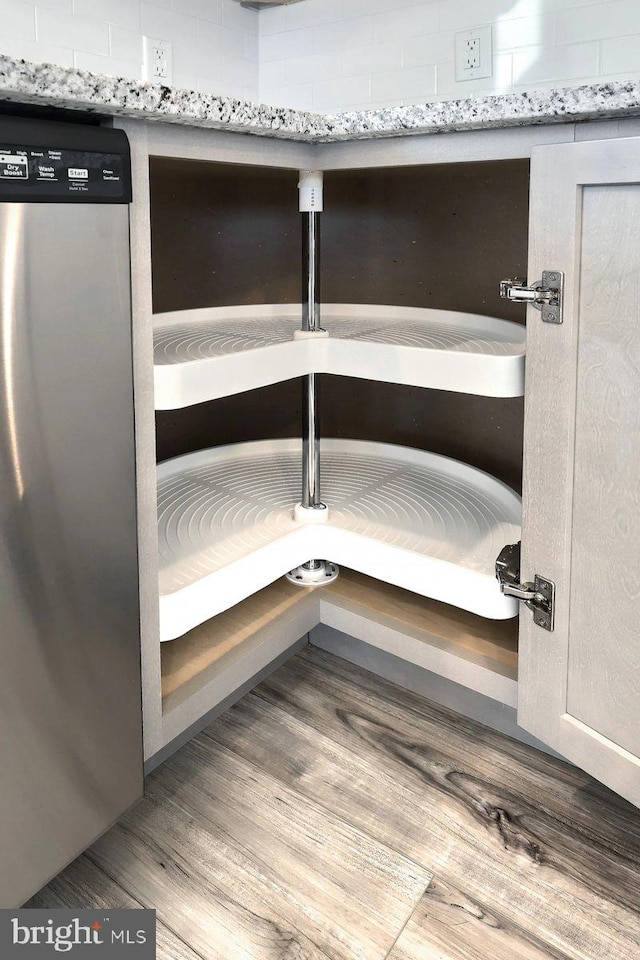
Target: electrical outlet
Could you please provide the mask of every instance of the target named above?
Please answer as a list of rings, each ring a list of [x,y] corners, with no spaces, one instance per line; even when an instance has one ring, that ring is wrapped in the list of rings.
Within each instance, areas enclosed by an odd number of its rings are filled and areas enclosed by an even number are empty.
[[[170,41],[143,36],[143,76],[146,81],[168,85],[172,83],[172,45]]]
[[[476,37],[465,40],[464,44],[464,50],[465,52],[463,66],[463,70],[474,70],[480,67],[480,42],[479,38]]]
[[[492,31],[491,25],[486,25],[455,34],[455,71],[456,81],[463,81],[493,76]]]

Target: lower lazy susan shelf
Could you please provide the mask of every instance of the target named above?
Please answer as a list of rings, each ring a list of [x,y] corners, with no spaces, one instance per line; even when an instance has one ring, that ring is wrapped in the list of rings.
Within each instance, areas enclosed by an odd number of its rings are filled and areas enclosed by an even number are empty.
[[[294,339],[301,326],[301,304],[268,305],[215,308],[161,314],[154,317],[154,357],[155,403],[157,409],[175,409],[313,373],[324,373],[496,397],[515,397],[523,394],[524,374],[525,328],[517,324],[489,317],[450,311],[404,307],[349,304],[323,304],[321,317],[328,336],[314,336],[310,339]]]
[[[322,441],[322,498],[330,510],[327,524],[303,524],[293,520],[293,507],[300,498],[301,442],[292,439],[238,444],[201,451],[163,463],[158,468],[160,578],[160,639],[168,642],[268,585],[287,571],[313,558],[327,559],[383,581],[492,619],[506,619],[517,614],[517,600],[502,596],[494,573],[495,559],[504,545],[520,539],[521,500],[510,488],[481,471],[445,457],[400,446],[348,440],[326,439]]]

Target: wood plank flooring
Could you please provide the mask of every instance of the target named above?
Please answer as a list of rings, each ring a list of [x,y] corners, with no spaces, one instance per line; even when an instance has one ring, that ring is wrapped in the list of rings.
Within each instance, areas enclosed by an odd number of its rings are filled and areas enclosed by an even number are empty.
[[[517,928],[505,926],[489,907],[477,903],[453,887],[439,880],[433,880],[397,940],[389,956],[389,960],[494,960],[543,960],[554,955],[546,949],[529,942]]]
[[[27,905],[32,906],[148,906],[157,908],[159,960],[606,960],[637,960],[640,956],[640,813],[576,769],[482,727],[315,648],[308,646],[149,777],[145,800]]]

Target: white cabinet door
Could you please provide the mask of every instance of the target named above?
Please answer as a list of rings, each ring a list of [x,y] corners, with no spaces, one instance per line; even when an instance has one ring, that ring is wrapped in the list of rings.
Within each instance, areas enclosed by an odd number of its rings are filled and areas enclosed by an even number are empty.
[[[537,281],[545,269],[565,272],[564,322],[560,326],[544,322],[536,309],[528,307],[524,487],[521,580],[532,580],[535,573],[556,582],[555,630],[549,633],[534,624],[530,611],[521,609],[519,669],[519,723],[545,743],[640,807],[640,138],[534,147],[532,165],[529,283]]]

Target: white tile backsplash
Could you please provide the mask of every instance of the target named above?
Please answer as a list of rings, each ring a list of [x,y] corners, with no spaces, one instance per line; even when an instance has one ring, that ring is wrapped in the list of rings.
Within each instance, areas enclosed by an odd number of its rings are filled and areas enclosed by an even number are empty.
[[[544,48],[532,48],[528,51],[518,51],[513,54],[513,70],[514,82],[531,85],[539,81],[554,80],[560,72],[564,79],[574,81],[575,79],[593,75],[597,71],[598,46],[595,42],[566,45],[549,50]]]
[[[244,33],[244,38],[243,53],[244,59],[252,64],[258,64],[259,56],[259,39],[258,34]],[[255,74],[254,82],[257,88],[258,80],[258,72],[256,69]]]
[[[233,0],[221,0],[222,4],[222,24],[227,27],[243,32],[246,34],[258,35],[258,17],[256,11],[241,6]]]
[[[212,21],[216,23],[222,23],[222,0],[171,0],[171,9],[176,12],[207,21]]]
[[[421,0],[342,0],[342,14],[343,18],[353,18],[388,11],[397,11],[409,7],[415,7],[421,5]],[[433,4],[434,0],[430,0]]]
[[[140,30],[132,30],[123,28],[113,24],[109,24],[110,45],[109,56],[122,60],[127,60],[136,64],[135,71],[136,76],[140,68],[141,50],[141,37]]]
[[[377,104],[395,105],[507,93],[512,90],[589,83],[611,79],[640,79],[640,0],[342,0],[340,16],[334,15],[336,4],[330,0],[304,0],[289,7],[276,7],[259,13],[260,38],[279,38],[269,48],[269,69],[261,63],[261,74],[273,101],[282,106],[296,105],[287,95],[289,85],[297,87],[295,70],[290,73],[277,67],[306,55],[289,48],[288,37],[295,34],[288,21],[296,10],[297,24],[306,23],[311,29],[313,55],[323,64],[335,53],[343,56],[340,75],[310,77],[314,109],[341,110],[345,102],[351,103],[354,80],[369,81],[371,107]],[[493,35],[493,76],[470,81],[455,80],[454,41],[455,32],[491,23]],[[277,76],[281,82],[273,83],[268,78]],[[364,91],[364,81],[357,88]]]
[[[622,71],[632,74],[637,73],[640,63],[640,34],[605,40],[600,44],[600,69],[602,73],[618,73]]]
[[[73,67],[98,73],[121,76],[127,76],[137,69],[137,65],[136,61],[125,60],[109,56],[104,56],[78,51],[73,52]]]
[[[258,19],[260,36],[267,36],[276,33],[285,32],[287,29],[286,6],[274,6],[272,7],[267,7],[259,11],[259,17]]]
[[[313,82],[313,95],[312,102],[314,111],[326,112],[337,110],[360,109],[371,101],[370,88],[370,81],[368,77],[352,77]]]
[[[556,18],[553,13],[540,16],[499,20],[493,24],[493,49],[497,52],[503,52],[536,45],[543,45],[547,49],[554,46],[556,34]]]
[[[315,83],[325,80],[334,80],[341,77],[342,67],[342,55],[334,53],[335,54],[314,54],[305,57],[289,58],[286,62],[286,82],[293,84],[311,82]]]
[[[596,41],[640,32],[640,2],[636,0],[608,0],[585,7],[559,11],[557,15],[558,43],[570,43],[589,40]]]
[[[260,103],[276,106],[285,104],[292,109],[313,110],[313,84],[309,83],[297,85],[266,86],[260,83]]]
[[[371,95],[373,100],[380,101],[403,101],[409,97],[418,97],[422,103],[433,99],[436,93],[436,69],[435,65],[417,67],[385,73],[377,73],[371,77]]]
[[[292,107],[329,112],[439,100],[609,80],[640,79],[640,0],[309,0],[255,11],[230,0],[0,0],[0,53],[140,79],[142,75],[142,34],[168,40],[173,44],[174,85]],[[493,77],[471,81],[455,81],[454,32],[484,24],[493,24]]]
[[[523,3],[510,0],[440,0],[440,19],[439,28],[445,30],[462,31],[481,24],[492,23],[502,16],[508,16],[511,9],[519,6],[522,10],[519,15],[524,16],[539,12],[539,4],[534,1],[534,10],[531,9],[531,3],[527,0]]]
[[[348,50],[350,47],[373,42],[372,17],[363,17],[351,20],[337,21],[316,26],[312,30],[314,52],[323,53]],[[315,3],[317,0],[302,0],[308,3]],[[280,35],[281,42],[286,39],[286,35]]]
[[[45,43],[65,47],[69,47],[78,52],[108,56],[109,51],[109,23],[62,12],[36,8],[36,39]]]
[[[277,61],[267,62],[261,62],[259,72],[259,86],[261,91],[272,91],[275,87],[282,91],[286,90],[288,82],[287,60],[283,59]],[[264,97],[260,99],[264,101]]]
[[[455,35],[452,31],[428,36],[409,37],[402,44],[402,67],[425,66],[435,64],[449,62],[453,63],[454,57],[454,43]]]
[[[140,30],[140,11],[138,3],[133,3],[129,0],[73,0],[73,15],[98,22],[107,21],[108,23],[136,30]]]
[[[16,0],[0,0],[0,25],[2,41],[12,39],[35,40],[35,14],[33,6],[25,4]]]
[[[311,28],[289,31],[260,36],[259,49],[259,63],[277,60],[284,60],[295,57],[311,54],[313,50],[313,32]]]
[[[343,19],[342,12],[342,0],[323,0],[322,4],[304,2],[296,3],[285,8],[285,14],[286,30],[293,30],[329,22],[334,22]]]
[[[386,11],[372,16],[372,24],[373,42],[379,42],[391,39],[406,39],[410,37],[437,33],[439,25],[439,4],[431,2],[405,8]]]
[[[143,35],[171,41],[173,49],[173,85],[243,98],[259,99],[258,42],[258,12],[241,6],[231,0],[34,0],[0,0],[0,53],[37,62],[51,62],[110,75],[142,79],[143,51]]]
[[[342,53],[342,74],[345,76],[373,74],[387,70],[400,70],[403,65],[403,43],[396,41],[352,47]]]
[[[73,50],[35,42],[35,40],[19,39],[13,39],[9,37],[3,36],[2,41],[2,51],[11,58],[35,61],[51,62],[64,67],[74,67],[74,55]]]
[[[149,2],[142,2],[140,6],[142,34],[156,38],[171,40],[175,48],[176,44],[188,44],[193,46],[199,33],[205,26],[205,22],[177,11],[164,8]]]
[[[39,8],[64,11],[64,12],[73,13],[73,0],[39,0],[38,5]],[[33,3],[29,5],[33,7]]]
[[[244,34],[221,25],[205,22],[201,22],[196,32],[198,57],[209,60],[221,56],[242,59],[245,55],[245,39]]]

